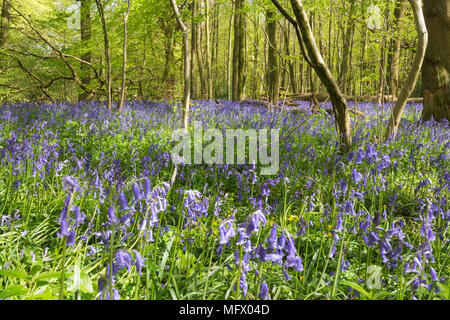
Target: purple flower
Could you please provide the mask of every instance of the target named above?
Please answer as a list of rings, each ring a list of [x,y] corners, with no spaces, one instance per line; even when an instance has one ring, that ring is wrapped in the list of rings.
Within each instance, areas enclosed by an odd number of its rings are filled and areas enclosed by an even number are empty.
[[[360,184],[358,183],[362,180],[362,176],[357,170],[353,169],[352,173],[352,177],[353,181],[355,184]]]
[[[277,247],[277,229],[275,225],[274,225],[271,230],[269,237],[268,236],[267,242],[269,243],[268,248],[269,249],[276,249]]]
[[[86,217],[84,213],[80,211],[80,208],[76,206],[74,208],[75,223],[75,227],[76,227],[84,223]]]
[[[115,213],[115,211],[113,207],[109,207],[107,217],[107,222],[110,226],[111,225],[117,226],[118,225],[120,221],[118,219]]]
[[[122,192],[121,192],[119,197],[122,208],[122,210],[130,210],[130,206],[129,208],[128,203],[124,193]]]
[[[68,175],[64,179],[64,183],[72,188],[73,188],[74,191],[78,191],[80,190],[80,186],[76,179]]]
[[[139,275],[141,275],[142,268],[144,263],[144,260],[141,255],[137,250],[133,250],[133,251],[135,255],[136,260],[135,265]]]
[[[222,222],[219,227],[220,241],[220,245],[222,245],[229,244],[229,240],[235,236],[236,234],[232,222],[232,220],[229,220]]]
[[[267,283],[262,283],[260,287],[260,289],[259,298],[263,300],[267,299],[268,293],[268,287]]]
[[[129,271],[132,264],[132,259],[131,254],[126,251],[122,250],[118,250],[115,255],[115,259],[116,263],[115,265],[118,270],[121,270],[125,268]]]
[[[138,201],[142,199],[142,195],[140,189],[140,188],[137,183],[134,183],[132,187],[133,197],[134,195],[135,201]]]

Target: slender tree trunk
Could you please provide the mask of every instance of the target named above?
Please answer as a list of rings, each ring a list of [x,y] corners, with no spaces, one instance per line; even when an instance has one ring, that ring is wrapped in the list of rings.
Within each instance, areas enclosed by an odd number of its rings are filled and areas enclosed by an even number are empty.
[[[82,46],[88,49],[82,54],[82,59],[87,62],[91,63],[91,52],[90,48],[91,32],[91,16],[90,12],[91,6],[91,0],[81,0],[80,17],[80,24],[81,38]],[[87,88],[90,84],[90,67],[82,62],[80,66],[81,70],[81,81]],[[89,92],[84,92],[79,95],[78,100],[80,101],[85,100],[89,96]]]
[[[210,32],[210,5],[209,0],[205,0],[205,21],[206,52],[205,58],[207,75],[207,99],[214,99],[213,94],[212,74],[211,69],[211,55]]]
[[[184,109],[183,124],[183,128],[187,130],[188,128],[189,111],[190,105],[190,92],[191,88],[190,81],[191,80],[190,75],[191,75],[190,70],[190,60],[189,37],[189,33],[187,28],[181,19],[181,16],[177,5],[176,0],[171,0],[172,7],[176,16],[177,21],[180,28],[183,32],[183,43],[184,65],[184,80],[183,101]]]
[[[278,44],[277,37],[277,22],[275,19],[276,17],[273,11],[268,10],[266,14],[267,25],[268,41],[268,59],[267,78],[268,82],[267,89],[267,94],[269,106],[269,110],[271,110],[278,105],[279,93],[279,59],[277,51]]]
[[[390,57],[390,74],[389,78],[390,82],[390,90],[392,95],[396,98],[398,95],[399,84],[400,62],[401,44],[402,40],[400,35],[403,25],[402,21],[406,8],[406,0],[397,0],[396,5],[394,12],[394,20],[393,24],[395,25],[395,38],[392,43],[393,47],[392,49],[392,53]]]
[[[111,59],[110,52],[108,35],[105,16],[104,13],[103,6],[101,2],[101,0],[96,0],[97,7],[99,11],[100,16],[102,25],[104,40],[106,64],[107,64],[107,76],[106,74],[107,80],[107,108],[111,110],[112,106],[112,78]]]
[[[118,108],[118,111],[121,112],[124,105],[125,94],[126,86],[126,78],[127,56],[127,23],[129,15],[131,0],[128,0],[127,7],[127,11],[124,18],[124,34],[123,55],[122,76],[122,81],[120,93],[120,100]]]
[[[282,13],[297,29],[297,36],[299,43],[303,49],[302,51],[307,61],[315,71],[330,95],[339,135],[344,151],[350,151],[352,144],[352,140],[350,124],[350,117],[347,103],[330,71],[326,65],[318,48],[309,23],[306,11],[301,0],[290,0],[291,5],[296,19],[291,18],[276,0],[271,0],[274,4]]]
[[[190,69],[191,87],[191,98],[195,100],[199,98],[198,91],[198,86],[196,74],[197,66],[196,62],[197,60],[197,43],[198,31],[196,19],[197,2],[196,0],[192,2],[191,19],[191,63]]]
[[[346,33],[344,38],[343,53],[338,81],[339,87],[344,94],[347,90],[346,84],[349,70],[349,65],[350,63],[349,58],[351,47],[351,42],[353,30],[353,24],[354,26],[353,17],[354,13],[356,10],[356,0],[350,0],[350,7],[349,14],[350,16],[347,24],[347,28]]]
[[[391,137],[395,137],[397,132],[404,109],[408,98],[414,90],[425,55],[428,42],[428,34],[424,16],[421,5],[421,0],[408,0],[413,10],[415,23],[418,35],[418,42],[415,57],[404,85],[400,93],[396,104],[392,112],[385,134],[385,140],[387,140]]]
[[[244,47],[245,43],[244,38],[244,25],[242,9],[244,4],[244,0],[235,0],[234,28],[234,39],[233,58],[232,67],[233,65],[232,84],[232,101],[242,101],[242,95],[244,72]]]
[[[290,43],[290,33],[289,35],[290,26],[288,23],[284,28],[283,32],[285,48],[285,52],[288,59],[289,76],[290,82],[291,91],[294,93],[298,92],[297,91],[297,86],[295,78],[295,72],[294,63],[293,63],[291,58]]]
[[[450,120],[450,0],[425,0],[424,5],[425,21],[429,31],[430,37],[429,45],[427,49],[423,69],[424,103],[424,107],[422,115],[422,121],[428,121],[433,117],[435,121],[440,121],[444,119]]]
[[[171,71],[172,66],[173,68],[174,60],[174,52],[173,48],[174,44],[174,33],[172,29],[171,28],[167,28],[165,32],[165,61],[162,79],[163,84],[167,84],[169,91],[172,91],[174,86],[174,77]]]
[[[231,100],[232,96],[232,77],[231,73],[232,67],[232,55],[235,51],[232,51],[232,32],[234,17],[234,12],[232,12],[230,16],[230,20],[228,32],[228,44],[227,65],[227,100]],[[234,10],[234,6],[233,4],[233,8]]]

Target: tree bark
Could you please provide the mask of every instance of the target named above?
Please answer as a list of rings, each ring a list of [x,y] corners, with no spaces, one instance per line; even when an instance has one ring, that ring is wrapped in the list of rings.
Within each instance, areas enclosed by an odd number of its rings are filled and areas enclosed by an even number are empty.
[[[9,25],[11,17],[10,12],[10,1],[12,0],[3,0],[2,10],[1,14],[1,18],[0,39],[0,47],[4,47],[8,44],[9,38]]]
[[[428,41],[428,33],[421,4],[421,0],[408,0],[413,10],[415,23],[418,35],[418,41],[416,53],[409,73],[404,85],[399,95],[398,100],[392,112],[385,134],[385,140],[387,140],[391,137],[395,137],[397,132],[404,109],[408,98],[414,90],[424,59]]]
[[[426,0],[424,3],[425,22],[429,31],[429,44],[426,53],[423,67],[424,107],[422,115],[422,121],[428,121],[433,117],[435,121],[440,121],[444,119],[450,120],[450,0]]]

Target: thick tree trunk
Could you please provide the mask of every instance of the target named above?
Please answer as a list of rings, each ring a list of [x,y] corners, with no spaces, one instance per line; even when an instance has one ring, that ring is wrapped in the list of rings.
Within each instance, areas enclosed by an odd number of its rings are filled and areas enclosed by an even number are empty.
[[[9,26],[11,17],[10,12],[10,8],[11,10],[10,4],[11,0],[3,0],[1,16],[0,37],[0,47],[4,47],[8,44],[9,38]]]
[[[428,34],[421,5],[421,0],[408,0],[413,10],[415,23],[418,35],[418,41],[416,53],[409,73],[404,85],[399,95],[398,100],[392,112],[385,135],[385,140],[395,136],[397,132],[404,109],[408,98],[414,90],[424,58],[428,42]]]
[[[1,16],[0,38],[0,47],[3,47],[7,45],[9,38],[9,25],[11,17],[10,14],[10,5],[9,5],[11,0],[3,0],[3,2]]]
[[[88,49],[83,53],[82,58],[83,60],[89,63],[91,62],[90,39],[91,41],[91,17],[90,12],[91,4],[91,0],[81,0],[80,17],[80,22],[81,40],[83,47]],[[87,88],[90,84],[90,67],[84,63],[81,63],[81,81]],[[78,96],[79,101],[85,100],[89,96],[89,92],[84,92]]]
[[[433,117],[435,121],[440,121],[444,119],[450,120],[450,0],[425,0],[424,7],[425,22],[429,31],[429,44],[426,53],[423,68],[424,106],[422,117],[422,121],[428,121]]]

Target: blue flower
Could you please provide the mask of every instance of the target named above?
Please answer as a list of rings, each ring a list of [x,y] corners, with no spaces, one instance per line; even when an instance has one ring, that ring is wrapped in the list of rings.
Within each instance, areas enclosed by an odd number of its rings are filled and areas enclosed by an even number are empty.
[[[113,207],[109,207],[107,215],[107,222],[110,226],[111,225],[117,226],[119,223],[120,222],[117,217],[115,213],[115,211]]]
[[[135,260],[135,265],[139,275],[141,275],[142,268],[144,263],[144,260],[141,255],[137,250],[133,250],[133,253],[134,251],[136,262]]]
[[[267,299],[268,293],[268,287],[267,283],[262,283],[260,287],[260,289],[259,298],[263,300]]]
[[[122,192],[121,192],[119,197],[122,208],[122,210],[130,210],[130,206],[129,208],[128,203],[124,193]]]
[[[352,177],[353,181],[355,184],[360,184],[358,183],[362,180],[362,176],[357,170],[353,169],[352,173]]]

